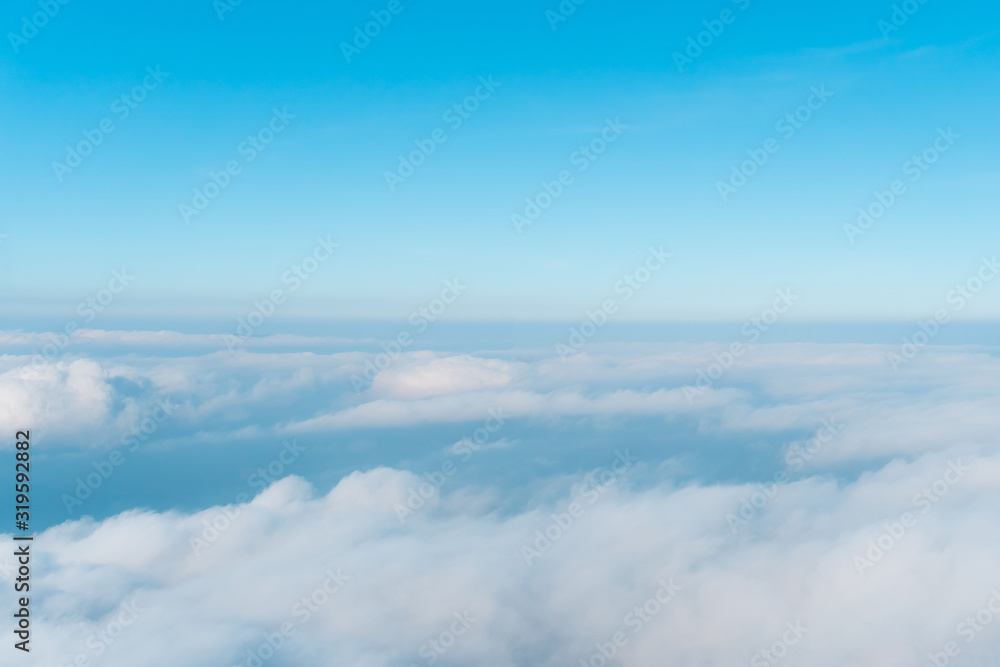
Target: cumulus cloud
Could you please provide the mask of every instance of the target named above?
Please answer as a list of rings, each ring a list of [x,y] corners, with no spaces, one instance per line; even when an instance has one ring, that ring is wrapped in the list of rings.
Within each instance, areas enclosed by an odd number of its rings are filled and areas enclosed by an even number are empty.
[[[426,665],[532,665],[603,664],[596,655],[614,650],[616,664],[749,664],[765,650],[789,664],[831,666],[847,664],[918,665],[953,640],[971,663],[1000,649],[1000,614],[976,631],[961,624],[987,606],[1000,583],[1000,525],[994,519],[1000,492],[1000,456],[946,451],[889,464],[847,484],[820,475],[782,485],[773,493],[754,485],[673,486],[668,481],[643,491],[630,488],[629,471],[581,478],[570,492],[510,515],[444,501],[435,493],[401,523],[398,509],[424,481],[411,473],[383,468],[350,475],[319,498],[301,478],[285,478],[253,499],[192,514],[129,512],[100,522],[78,521],[52,528],[37,538],[36,647],[24,664],[69,665],[81,654],[104,665],[162,664],[180,659],[191,667],[244,664],[255,654],[273,665]],[[122,602],[133,605],[135,619],[123,612]],[[753,515],[741,508],[750,499]]]
[[[0,426],[6,433],[43,424],[51,424],[50,431],[67,433],[81,429],[90,430],[102,427],[112,416],[113,393],[107,381],[107,373],[97,362],[82,359],[69,362],[51,364],[29,369],[22,367],[11,368],[0,374]]]
[[[189,345],[181,335],[135,335],[145,348],[79,351],[38,367],[27,353],[0,356],[0,419],[9,431],[30,426],[49,450],[108,446],[160,401],[174,406],[161,434],[167,443],[195,442],[205,447],[253,436],[358,442],[355,431],[394,433],[404,464],[349,466],[320,491],[304,478],[286,476],[251,498],[249,485],[226,504],[192,512],[133,509],[98,521],[88,518],[53,525],[34,541],[34,645],[25,665],[202,665],[604,665],[673,664],[921,665],[944,650],[958,651],[967,664],[985,664],[1000,648],[1000,597],[998,502],[1000,366],[989,349],[929,347],[897,373],[887,363],[885,345],[756,345],[727,370],[712,368],[725,348],[714,345],[593,345],[564,361],[549,352],[513,355],[416,351],[402,354],[359,393],[350,380],[369,360],[366,354],[264,344],[231,353]],[[642,420],[687,425],[681,449],[720,439],[731,449],[714,451],[775,468],[742,476],[755,484],[676,474],[680,464],[651,446],[642,462],[629,448]],[[563,468],[554,453],[566,447],[564,427],[594,432],[604,467],[584,475]],[[529,455],[546,461],[532,480],[500,475],[484,486],[474,467],[522,469]],[[417,428],[467,424],[428,444],[415,442]],[[401,468],[420,445],[429,452],[415,472]],[[352,449],[343,446],[332,453],[341,472]],[[10,556],[0,559],[0,578],[12,576]]]

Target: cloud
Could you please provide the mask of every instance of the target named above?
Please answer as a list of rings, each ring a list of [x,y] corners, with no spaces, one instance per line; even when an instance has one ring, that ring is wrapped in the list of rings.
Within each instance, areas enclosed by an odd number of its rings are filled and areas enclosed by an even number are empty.
[[[101,428],[112,416],[113,393],[107,382],[107,376],[103,368],[94,361],[82,359],[48,365],[23,373],[24,368],[11,368],[0,374],[0,429],[7,433],[43,425],[48,432],[70,433],[80,429],[91,430]]]
[[[430,498],[429,506],[401,524],[395,509],[421,481],[411,473],[384,468],[350,474],[325,496],[316,497],[307,483],[293,476],[276,483],[251,501],[191,514],[130,512],[100,522],[74,521],[48,530],[36,540],[35,648],[24,664],[70,664],[78,654],[98,659],[87,638],[123,630],[99,657],[103,666],[165,663],[181,654],[191,667],[241,664],[285,626],[293,630],[266,664],[404,665],[438,663],[458,665],[567,665],[589,660],[623,633],[615,664],[752,664],[754,656],[793,636],[797,641],[786,647],[788,664],[830,666],[847,664],[914,665],[954,640],[968,656],[988,656],[1000,649],[1000,615],[968,644],[957,629],[965,617],[985,607],[1000,582],[1000,527],[994,519],[1000,488],[1000,458],[996,454],[965,456],[949,451],[891,463],[848,484],[817,476],[786,484],[734,534],[727,520],[760,487],[723,485],[677,487],[666,481],[644,491],[631,488],[627,472],[603,489],[580,478],[572,491],[510,515]],[[912,498],[942,479],[957,459],[963,473],[925,510]],[[113,624],[123,614],[119,601],[135,602],[138,617],[122,630]],[[857,558],[871,556],[872,543],[885,547],[872,565],[859,572]],[[889,541],[907,512],[916,520]],[[525,546],[538,552],[528,565]],[[583,508],[569,517],[574,500]]]
[[[564,416],[599,415],[668,415],[692,411],[680,388],[642,392],[630,390],[614,391],[594,397],[571,391],[555,391],[545,394],[527,391],[485,392],[469,393],[406,401],[376,399],[354,407],[299,423],[290,424],[283,430],[292,433],[331,429],[382,427],[402,427],[430,423],[464,422],[483,419],[490,408],[502,407],[505,413],[515,418],[544,418]],[[705,403],[714,404],[720,392],[714,392]]]
[[[556,665],[599,664],[613,650],[615,664],[770,664],[763,651],[789,665],[919,665],[953,641],[969,665],[1000,650],[1000,617],[974,632],[962,622],[986,608],[1000,584],[1000,525],[994,520],[1000,486],[998,361],[988,348],[928,347],[897,373],[886,363],[886,345],[757,345],[693,396],[687,391],[725,348],[715,345],[593,345],[564,363],[553,353],[510,355],[418,351],[401,355],[360,394],[349,380],[367,361],[365,353],[265,347],[234,352],[172,348],[172,341],[152,350],[88,351],[33,369],[28,355],[0,356],[0,418],[9,430],[32,427],[50,451],[116,445],[116,438],[160,400],[177,407],[159,433],[167,447],[188,441],[207,447],[243,438],[309,433],[316,451],[331,452],[341,473],[319,494],[307,479],[286,476],[252,498],[234,491],[229,503],[194,512],[131,510],[101,520],[83,519],[50,527],[34,543],[33,615],[36,643],[24,664],[145,664],[234,665],[261,660],[261,665]],[[746,484],[714,480],[697,469],[681,479],[673,454],[723,440],[726,447],[705,452],[747,462]],[[390,433],[405,464],[353,466],[343,442],[357,431]],[[621,467],[642,421],[687,427],[671,452],[647,445],[645,459]],[[594,434],[594,442],[568,448],[576,455],[605,455],[604,467],[586,475],[564,469],[567,432]],[[484,486],[474,468],[518,470],[538,458],[547,463],[531,481],[501,473]],[[414,437],[417,427],[467,424],[427,443]],[[505,431],[478,444],[476,428],[502,420]],[[329,479],[320,458],[311,458],[310,480]]]
[[[815,462],[867,460],[932,451],[958,443],[996,443],[1000,417],[991,407],[1000,397],[1000,361],[985,351],[973,348],[928,348],[916,362],[897,373],[886,362],[887,345],[776,344],[756,346],[746,358],[701,393],[691,396],[686,389],[696,385],[698,372],[710,367],[719,346],[666,345],[643,349],[632,346],[609,346],[593,355],[578,355],[567,365],[548,357],[529,363],[488,366],[483,359],[476,365],[468,357],[452,358],[425,355],[408,359],[404,372],[387,376],[386,387],[394,386],[400,376],[448,378],[470,372],[466,386],[442,379],[425,392],[371,390],[361,402],[285,425],[280,432],[299,433],[364,428],[397,428],[433,423],[449,423],[481,420],[489,409],[499,407],[515,418],[553,421],[561,417],[690,417],[698,420],[703,433],[746,434],[814,430],[823,418],[848,422],[835,447],[825,449]],[[485,388],[472,369],[485,367],[496,382]]]
[[[409,355],[402,364],[391,366],[377,375],[371,386],[371,393],[380,396],[412,399],[445,394],[503,388],[511,382],[512,376],[511,363],[497,359],[485,359],[464,355],[445,357],[425,352]]]
[[[157,437],[166,442],[197,441],[206,444],[253,438],[480,422],[494,409],[536,429],[557,430],[569,422],[612,420],[624,430],[629,420],[656,419],[696,424],[699,433],[744,440],[767,438],[781,447],[816,430],[822,419],[836,419],[845,425],[835,447],[824,448],[811,462],[811,466],[917,455],[964,443],[977,446],[997,443],[1000,415],[992,408],[1000,398],[1000,362],[988,348],[927,346],[913,362],[894,372],[886,360],[890,346],[850,344],[776,344],[751,346],[739,361],[698,392],[691,392],[726,347],[718,345],[665,344],[655,345],[593,344],[564,363],[553,352],[525,357],[421,351],[402,354],[362,393],[355,393],[350,377],[363,370],[369,355],[358,352],[328,352],[268,347],[231,353],[216,350],[176,353],[171,332],[152,332],[167,342],[146,353],[67,355],[59,362],[35,366],[30,356],[0,356],[0,393],[6,400],[0,418],[8,429],[38,428],[52,448],[113,447],[163,400],[178,407]],[[135,337],[149,343],[151,337],[137,331]]]

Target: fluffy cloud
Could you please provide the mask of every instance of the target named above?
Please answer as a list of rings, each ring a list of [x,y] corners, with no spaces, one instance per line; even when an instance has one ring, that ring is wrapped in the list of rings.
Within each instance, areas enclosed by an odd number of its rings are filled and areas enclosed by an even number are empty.
[[[97,362],[81,359],[76,361],[45,365],[34,368],[16,367],[0,372],[0,429],[8,433],[49,423],[48,432],[71,433],[81,430],[90,431],[103,427],[113,416],[113,391],[107,381],[107,373]]]
[[[411,473],[383,468],[348,476],[326,495],[316,498],[308,484],[293,476],[276,483],[251,501],[192,514],[131,512],[100,522],[76,521],[50,529],[36,540],[35,647],[25,664],[69,665],[80,655],[108,667],[182,660],[193,667],[244,664],[254,652],[273,665],[424,665],[575,665],[611,651],[618,633],[615,664],[768,664],[761,650],[785,664],[911,666],[954,641],[969,665],[1000,650],[1000,614],[974,621],[1000,586],[1000,525],[994,519],[1000,495],[1000,456],[946,450],[882,467],[848,484],[813,476],[772,489],[725,485],[674,487],[668,481],[642,491],[630,488],[630,469],[579,480],[570,492],[505,516],[434,495],[402,523],[397,510],[423,482]],[[753,515],[742,508],[752,497]],[[266,649],[268,637],[281,648]]]
[[[377,375],[372,383],[371,392],[376,395],[411,399],[446,394],[451,394],[488,389],[498,389],[510,384],[512,377],[512,364],[499,359],[484,359],[465,355],[442,357],[429,352],[418,352],[407,356],[402,363],[390,367]]]
[[[97,348],[38,367],[29,356],[8,355],[0,358],[0,394],[6,399],[0,417],[8,429],[35,428],[52,437],[51,447],[117,446],[121,436],[164,401],[178,407],[161,437],[217,442],[249,436],[337,433],[358,429],[387,429],[482,421],[491,409],[501,409],[513,419],[556,425],[559,420],[653,418],[693,420],[703,434],[784,438],[787,433],[814,431],[822,419],[837,419],[846,424],[836,447],[825,448],[812,463],[876,460],[889,456],[911,456],[956,444],[985,445],[996,442],[1000,413],[993,409],[1000,397],[1000,361],[986,349],[929,347],[895,373],[886,360],[888,345],[780,344],[754,346],[733,366],[706,383],[723,346],[679,344],[649,345],[595,345],[563,362],[553,352],[518,358],[420,351],[402,354],[376,376],[370,387],[357,394],[350,377],[363,372],[370,355],[358,352],[317,353],[306,349],[274,349],[275,341],[264,339],[252,349],[231,352],[180,350],[177,345],[194,337],[183,334],[102,332],[89,338],[161,344],[140,354],[109,355]],[[329,339],[317,338],[312,345],[321,348]],[[5,334],[19,340],[28,334]]]
[[[194,442],[206,447],[255,434],[337,439],[361,430],[393,433],[403,454],[424,445],[435,463],[417,471],[367,465],[350,468],[320,494],[302,477],[284,477],[255,496],[233,493],[230,504],[194,512],[131,510],[97,521],[87,518],[50,527],[34,542],[34,650],[24,664],[53,665],[281,665],[602,665],[612,651],[615,664],[918,665],[948,649],[967,664],[985,663],[999,650],[1000,606],[1000,523],[994,520],[1000,487],[998,360],[986,349],[929,347],[896,373],[879,345],[761,345],[720,374],[712,365],[725,348],[714,345],[595,345],[563,362],[552,352],[512,356],[415,351],[401,355],[361,393],[349,381],[370,359],[362,352],[317,352],[303,341],[261,342],[230,354],[174,334],[135,335],[141,354],[120,334],[117,353],[90,346],[34,369],[29,354],[0,356],[0,418],[9,430],[31,427],[50,449],[108,445],[160,400],[176,407],[162,434],[167,445]],[[730,449],[709,451],[766,466],[740,479],[763,479],[762,484],[715,481],[696,470],[682,478],[671,454],[634,462],[628,448],[642,419],[687,424],[681,451],[723,440]],[[555,453],[566,449],[565,430],[579,424],[594,433],[605,466],[587,475],[570,473]],[[531,480],[500,475],[484,487],[474,467],[521,469],[529,456],[545,459],[542,476]],[[456,425],[472,439],[417,443],[417,428]],[[478,446],[475,431],[492,409],[515,425]],[[343,446],[332,451],[340,470],[352,450]],[[10,557],[0,559],[0,576],[10,577]]]

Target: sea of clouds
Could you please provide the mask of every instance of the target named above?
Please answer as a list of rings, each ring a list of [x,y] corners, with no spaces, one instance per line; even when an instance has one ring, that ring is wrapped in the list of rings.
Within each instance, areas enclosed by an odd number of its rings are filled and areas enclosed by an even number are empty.
[[[40,364],[33,357],[45,336],[19,332],[0,333],[0,424],[4,433],[31,427],[35,448],[102,455],[163,402],[174,407],[156,446],[189,452],[253,437],[337,440],[355,432],[389,432],[403,443],[416,428],[451,424],[470,435],[437,446],[453,469],[373,465],[352,472],[321,491],[303,470],[221,505],[190,511],[136,509],[101,519],[73,518],[47,528],[34,542],[32,654],[17,659],[28,666],[206,665],[654,665],[988,665],[1000,649],[1000,448],[1000,363],[993,348],[929,346],[899,371],[886,362],[891,345],[759,344],[694,394],[690,389],[726,346],[707,344],[593,344],[564,361],[551,350],[404,353],[358,393],[350,382],[372,355],[355,351],[315,352],[322,340],[289,336],[249,340],[244,350],[228,351],[219,337],[162,332],[87,332],[60,357]],[[635,420],[693,424],[692,451],[723,436],[764,471],[739,479],[692,474],[675,451],[658,459],[630,443]],[[606,447],[587,471],[555,464],[512,506],[513,487],[480,483],[462,468],[490,456],[491,465],[516,468],[546,456],[545,437],[556,443],[564,426],[601,431]],[[14,559],[0,555],[0,576],[9,587]],[[528,446],[507,431],[545,433]],[[4,595],[3,616],[11,617],[10,595]]]

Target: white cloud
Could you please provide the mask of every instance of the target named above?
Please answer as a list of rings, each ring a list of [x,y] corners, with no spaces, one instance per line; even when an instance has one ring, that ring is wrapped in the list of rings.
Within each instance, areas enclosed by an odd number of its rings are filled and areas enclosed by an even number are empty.
[[[468,612],[475,620],[440,659],[443,665],[577,665],[620,630],[628,639],[615,664],[749,664],[754,654],[780,640],[788,622],[801,622],[806,634],[788,651],[787,664],[910,666],[955,639],[966,654],[994,655],[1000,648],[1000,616],[969,645],[955,633],[958,623],[984,606],[1000,583],[1000,528],[994,513],[1000,494],[1000,457],[941,452],[908,463],[896,462],[845,485],[815,477],[786,485],[734,537],[725,520],[754,486],[663,486],[639,492],[617,483],[593,503],[582,499],[583,513],[528,567],[520,550],[567,511],[574,494],[511,516],[442,502],[400,524],[393,508],[418,481],[412,474],[384,468],[348,476],[326,496],[315,498],[304,481],[289,477],[242,506],[208,510],[192,515],[131,512],[100,522],[73,522],[51,529],[36,540],[35,649],[23,664],[67,665],[81,652],[93,657],[86,640],[120,614],[119,601],[137,600],[140,615],[101,658],[103,666],[158,664],[158,650],[193,667],[236,664],[285,621],[297,631],[267,664],[425,665],[428,641],[448,631],[457,614]],[[853,560],[907,511],[917,520],[863,575]],[[912,497],[939,479],[957,457],[970,469],[924,513]],[[305,623],[295,603],[321,589],[329,571],[350,577]],[[651,604],[641,625],[632,611],[655,597],[661,579],[672,580],[682,589],[663,607]],[[214,522],[221,530],[197,556],[189,545]]]
[[[27,369],[20,367],[11,368],[0,374],[0,429],[10,434],[17,430],[37,428],[44,432],[71,433],[79,429],[93,429],[103,426],[112,415],[112,392],[107,383],[107,375],[98,363],[88,360],[76,360]]]
[[[87,519],[52,527],[35,541],[34,648],[25,665],[70,665],[79,655],[107,667],[139,664],[236,665],[287,622],[296,632],[265,665],[428,665],[430,641],[449,631],[459,615],[469,627],[434,663],[460,665],[578,665],[622,631],[627,639],[614,664],[749,664],[798,621],[808,628],[780,664],[910,666],[955,640],[967,664],[986,663],[1000,648],[1000,617],[966,644],[958,624],[984,607],[1000,583],[1000,524],[995,519],[999,490],[1000,362],[983,348],[928,348],[897,374],[885,362],[886,347],[871,345],[758,345],[693,401],[685,390],[721,347],[712,345],[593,345],[564,364],[553,355],[532,358],[422,352],[405,353],[358,395],[349,382],[368,357],[361,353],[318,354],[308,350],[181,351],[166,335],[160,350],[70,356],[24,375],[28,356],[0,356],[0,421],[8,431],[35,427],[50,448],[109,444],[160,399],[177,406],[169,427],[171,442],[195,438],[202,444],[291,432],[341,433],[355,429],[397,429],[403,442],[412,426],[466,422],[477,427],[497,407],[518,428],[485,445],[494,462],[516,467],[526,448],[501,446],[523,436],[532,442],[531,456],[547,457],[545,442],[566,422],[593,426],[628,448],[631,418],[677,420],[750,449],[765,440],[769,457],[793,445],[806,446],[824,418],[840,426],[797,473],[814,475],[774,486],[707,484],[680,486],[662,460],[650,461],[592,498],[592,484],[558,470],[524,490],[473,486],[462,470],[402,523],[397,512],[427,478],[386,467],[348,474],[321,498],[304,479],[288,477],[251,499],[190,514],[134,510],[97,522]],[[635,632],[634,608],[654,599],[663,577],[683,588]],[[137,618],[108,647],[95,637],[125,614],[122,603],[136,608]],[[547,550],[535,533],[567,521],[575,498],[583,507]],[[302,622],[301,602],[325,584],[337,589]],[[546,551],[526,565],[523,545]],[[946,481],[952,465],[969,466],[953,483]],[[881,541],[889,545],[881,556],[870,550]],[[874,561],[859,573],[857,557]]]
[[[403,363],[391,366],[377,375],[371,386],[371,393],[379,396],[411,399],[431,396],[502,388],[510,384],[512,377],[512,364],[498,359],[484,359],[466,355],[441,357],[432,353],[418,352],[408,356]]]
[[[956,445],[995,445],[1000,427],[1000,361],[985,348],[929,346],[896,374],[884,358],[890,347],[877,345],[779,344],[754,346],[703,393],[693,397],[684,387],[695,383],[722,345],[592,345],[563,364],[554,353],[515,360],[505,357],[420,351],[403,354],[376,377],[369,390],[356,394],[349,378],[362,370],[369,355],[357,352],[319,354],[303,349],[276,351],[265,346],[256,350],[166,353],[179,334],[136,332],[135,337],[146,342],[162,337],[162,353],[73,356],[34,368],[30,356],[0,356],[0,421],[9,429],[48,428],[51,448],[112,447],[163,399],[178,407],[169,424],[157,437],[178,440],[196,438],[205,444],[254,437],[481,422],[491,409],[501,408],[512,419],[557,429],[560,421],[652,418],[695,421],[701,433],[783,439],[788,432],[809,433],[825,418],[846,424],[835,445],[819,452],[812,465],[917,455]],[[123,332],[104,332],[125,341]]]
[[[695,411],[686,401],[680,388],[643,392],[628,390],[614,391],[591,397],[572,391],[555,391],[545,394],[528,391],[471,392],[405,401],[377,399],[327,415],[288,425],[285,430],[291,433],[335,429],[374,427],[402,427],[430,423],[449,423],[482,420],[491,408],[501,407],[505,413],[515,418],[553,418],[563,416],[602,415],[673,415]],[[730,395],[735,391],[712,392],[705,402],[708,406],[718,404],[720,395]]]

